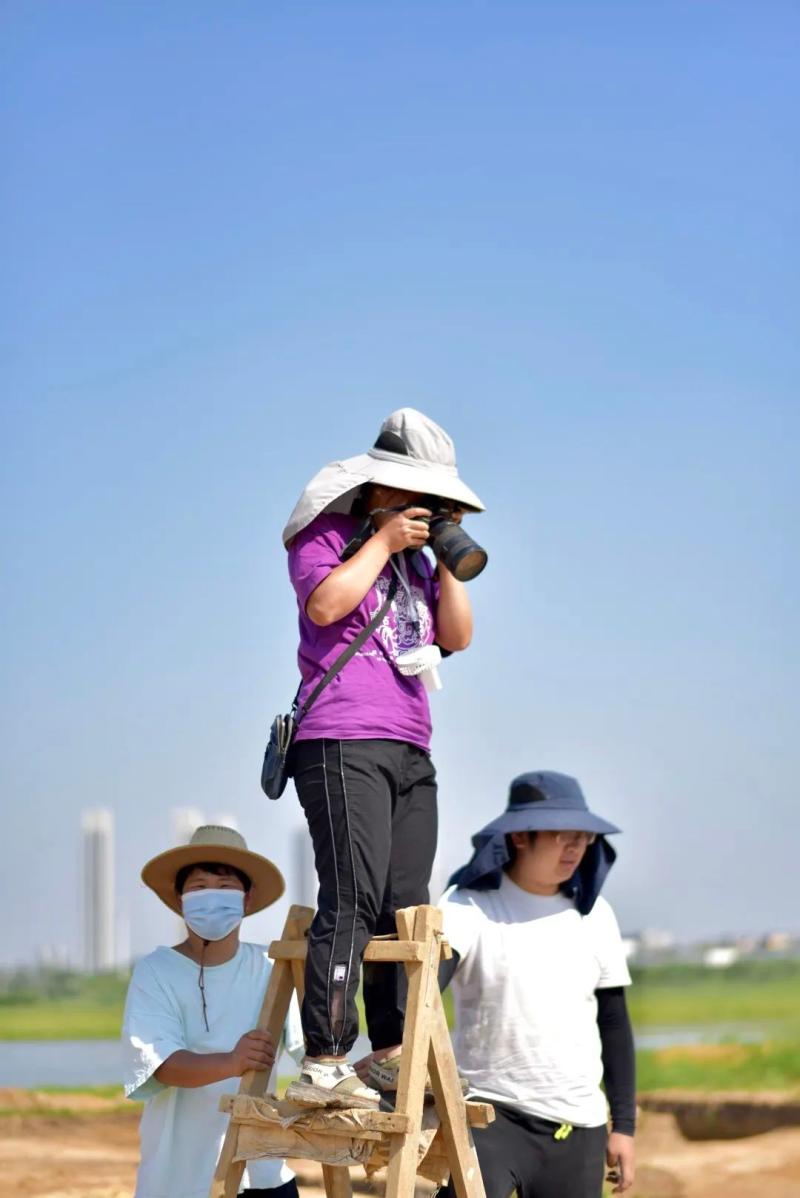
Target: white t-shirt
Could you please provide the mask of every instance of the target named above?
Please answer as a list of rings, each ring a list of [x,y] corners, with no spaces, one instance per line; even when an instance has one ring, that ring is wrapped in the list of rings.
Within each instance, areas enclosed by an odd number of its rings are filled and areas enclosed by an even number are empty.
[[[590,1128],[606,1122],[606,1101],[600,1086],[603,1074],[595,989],[631,984],[619,929],[611,906],[600,896],[589,915],[582,917],[566,895],[538,896],[521,889],[504,874],[499,890],[448,889],[439,904],[444,914],[444,934],[461,959],[452,981],[456,1010],[455,1054],[460,1071],[470,1082],[471,1092],[542,1118]]]
[[[204,1024],[198,964],[174,949],[161,946],[136,964],[127,994],[122,1035],[125,1063],[125,1096],[145,1101],[140,1127],[141,1157],[134,1198],[207,1198],[229,1119],[218,1107],[221,1094],[238,1092],[238,1077],[195,1088],[166,1086],[152,1075],[176,1051],[211,1053],[231,1051],[242,1034],[255,1028],[271,968],[266,947],[242,942],[232,960],[203,970],[209,1031]],[[281,1158],[248,1162],[241,1187],[274,1188],[295,1176]],[[284,1047],[299,1063],[304,1053],[299,1011],[294,997],[283,1033]]]

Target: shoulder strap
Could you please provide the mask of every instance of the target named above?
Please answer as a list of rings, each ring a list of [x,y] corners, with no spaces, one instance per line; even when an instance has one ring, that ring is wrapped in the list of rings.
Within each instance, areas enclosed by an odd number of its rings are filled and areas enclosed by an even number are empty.
[[[296,717],[296,723],[299,724],[322,691],[358,651],[377,628],[387,613],[394,598],[398,586],[397,577],[393,573],[386,599],[380,609],[369,623],[347,647],[329,668],[302,706]]]

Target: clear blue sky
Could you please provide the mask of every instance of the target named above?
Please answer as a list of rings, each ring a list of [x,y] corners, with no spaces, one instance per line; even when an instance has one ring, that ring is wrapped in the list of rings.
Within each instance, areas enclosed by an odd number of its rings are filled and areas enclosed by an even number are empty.
[[[266,725],[294,692],[295,613],[278,532],[306,479],[327,460],[366,449],[389,410],[412,404],[453,433],[463,474],[488,505],[472,526],[492,554],[488,570],[472,587],[478,626],[472,649],[446,664],[444,692],[433,699],[445,866],[466,858],[469,834],[503,808],[509,777],[529,767],[576,773],[595,807],[626,829],[609,892],[625,927],[669,926],[685,937],[800,925],[796,902],[798,814],[798,279],[798,7],[791,3],[337,3],[14,3],[2,5],[2,202],[3,586],[2,789],[7,856],[0,877],[6,915],[0,960],[24,960],[43,942],[79,947],[79,820],[82,807],[107,804],[116,813],[119,890],[140,952],[172,927],[136,879],[143,860],[170,844],[170,807],[234,812],[251,843],[288,867],[287,833],[302,821],[292,792],[270,805],[257,788]]]

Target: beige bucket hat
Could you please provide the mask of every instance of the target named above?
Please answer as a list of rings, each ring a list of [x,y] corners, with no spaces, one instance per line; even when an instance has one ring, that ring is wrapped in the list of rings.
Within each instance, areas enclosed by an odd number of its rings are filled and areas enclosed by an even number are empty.
[[[245,840],[238,831],[224,826],[207,825],[196,828],[189,843],[164,852],[151,859],[141,871],[142,881],[171,909],[181,915],[180,897],[175,890],[176,875],[182,867],[211,861],[235,867],[245,873],[251,880],[251,904],[247,914],[252,914],[269,906],[283,894],[285,887],[284,878],[276,866],[266,858],[248,849]]]
[[[401,408],[390,414],[384,421],[374,446],[365,453],[328,464],[308,483],[294,509],[282,534],[284,545],[288,546],[293,538],[323,512],[349,513],[360,488],[367,483],[378,483],[389,487],[430,494],[454,501],[465,509],[477,512],[485,510],[481,500],[458,476],[453,441],[441,427],[422,413],[412,408]]]

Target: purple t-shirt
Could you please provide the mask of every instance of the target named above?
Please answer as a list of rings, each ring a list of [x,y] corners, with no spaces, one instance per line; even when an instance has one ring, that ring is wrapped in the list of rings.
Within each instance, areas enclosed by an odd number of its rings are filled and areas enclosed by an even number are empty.
[[[400,580],[389,611],[373,634],[324,689],[298,727],[297,740],[320,738],[349,739],[385,738],[406,741],[428,751],[430,746],[431,724],[427,692],[419,678],[402,676],[393,663],[398,654],[434,642],[438,587],[426,558],[418,565],[429,573],[420,574],[406,553],[406,573],[414,609]],[[331,571],[341,563],[340,554],[361,523],[352,516],[323,513],[295,537],[289,549],[289,574],[298,598],[300,639],[298,662],[303,682],[298,701],[302,704],[337,657],[378,612],[385,602],[393,571],[388,562],[360,604],[345,617],[324,628],[313,623],[304,610],[309,596]]]

